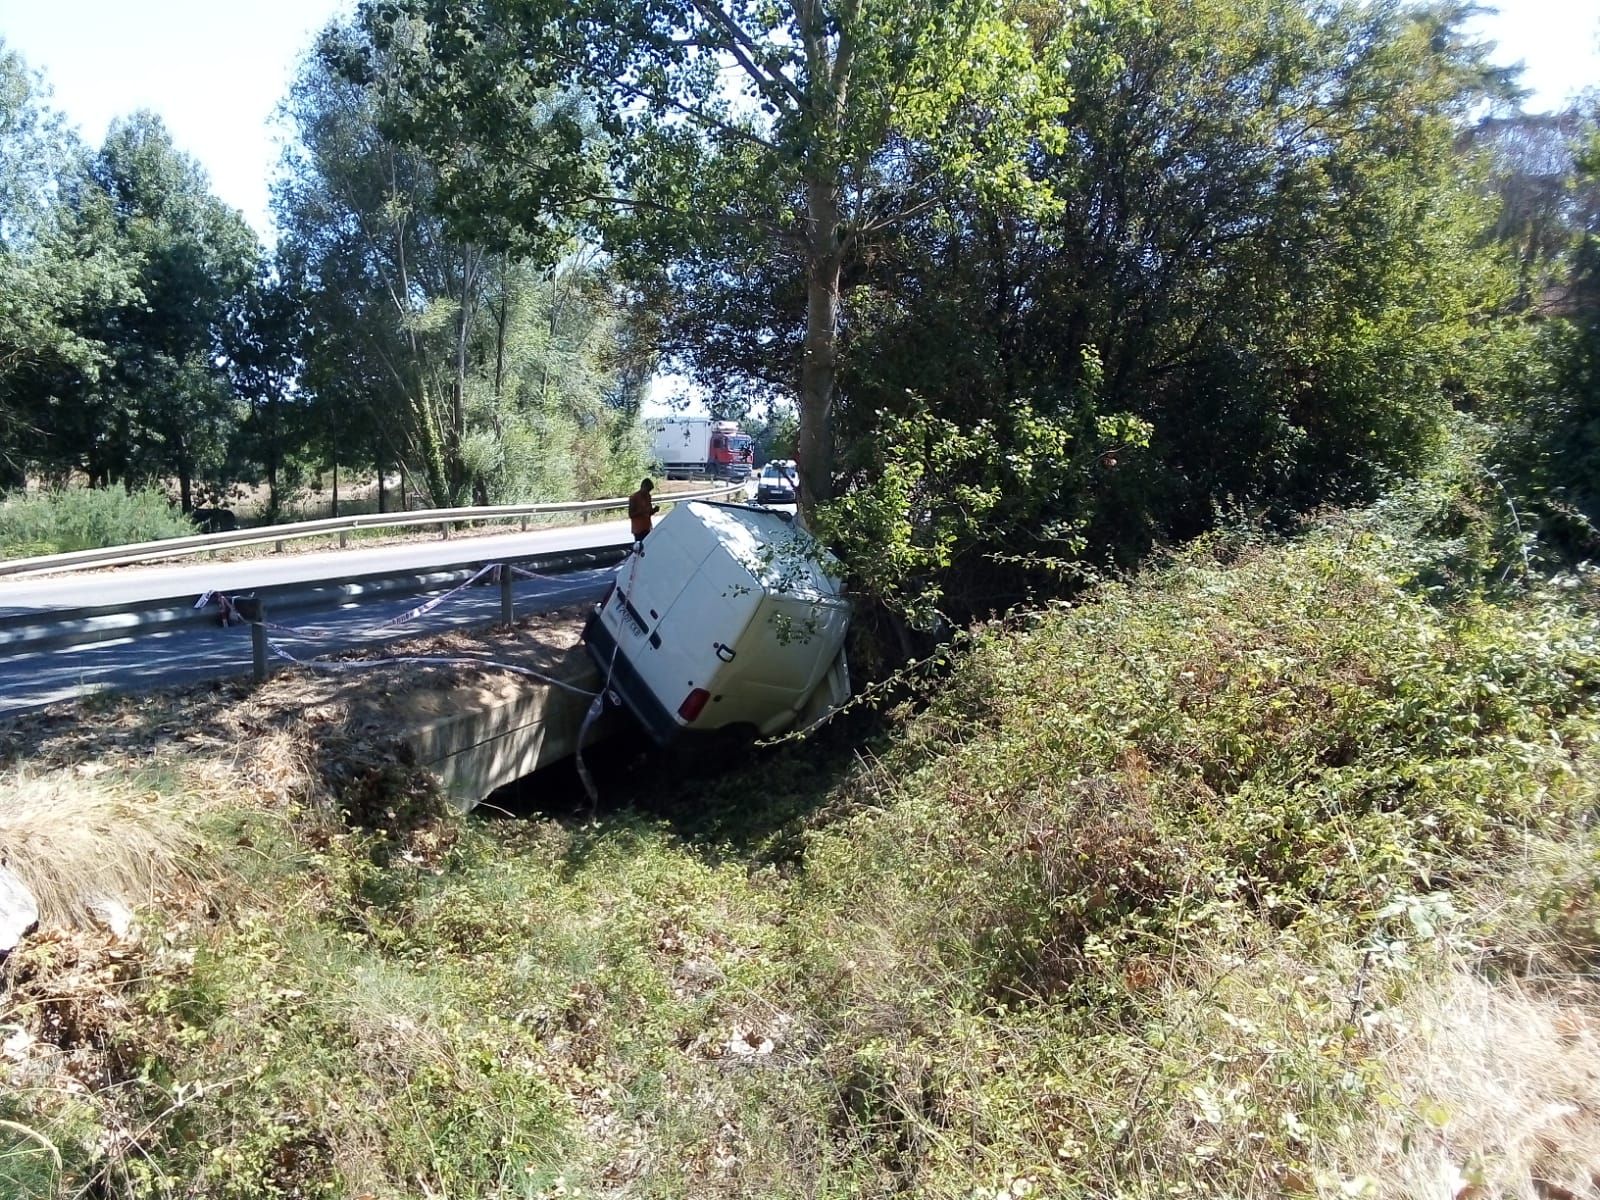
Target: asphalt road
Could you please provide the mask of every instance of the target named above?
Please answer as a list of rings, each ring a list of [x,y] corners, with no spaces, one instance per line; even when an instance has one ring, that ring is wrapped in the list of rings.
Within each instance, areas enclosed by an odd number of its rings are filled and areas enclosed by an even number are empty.
[[[199,559],[159,566],[85,572],[21,580],[0,580],[0,618],[37,616],[86,607],[109,607],[199,596],[208,591],[246,592],[263,587],[312,583],[622,545],[630,539],[626,520],[613,520],[521,533],[438,540],[221,562]],[[25,653],[0,659],[0,717],[105,690],[133,691],[249,673],[252,662],[249,628],[214,626],[150,632],[87,646]],[[396,627],[382,624],[448,588],[348,600],[332,611],[301,612],[286,619],[296,634],[274,634],[274,641],[295,658],[308,658],[400,639],[490,624],[498,617],[499,588],[494,585],[469,587],[421,618]],[[610,569],[581,571],[516,583],[516,612],[525,616],[599,598],[611,576]]]
[[[137,691],[202,680],[248,674],[251,669],[251,634],[247,626],[182,628],[75,648],[29,653],[0,660],[0,718],[104,690]],[[447,589],[349,602],[332,613],[300,613],[285,620],[295,633],[274,632],[271,640],[294,657],[304,659],[399,639],[487,625],[498,618],[500,595],[497,583],[463,588],[433,611],[404,625],[377,627],[412,609],[426,596],[442,594]],[[598,599],[611,579],[611,568],[519,581],[514,590],[517,614],[529,615]]]
[[[94,606],[129,605],[147,601],[200,595],[209,590],[237,592],[268,586],[352,578],[364,575],[570,551],[625,544],[630,538],[626,520],[600,522],[520,533],[422,541],[385,546],[276,556],[269,554],[257,559],[219,562],[198,558],[174,565],[94,571],[16,580],[0,580],[0,618]],[[0,663],[0,672],[6,672],[10,663]]]

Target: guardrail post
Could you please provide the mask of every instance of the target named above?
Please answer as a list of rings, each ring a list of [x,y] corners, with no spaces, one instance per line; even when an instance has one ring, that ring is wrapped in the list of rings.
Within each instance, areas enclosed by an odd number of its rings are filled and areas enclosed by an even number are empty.
[[[265,622],[266,616],[264,604],[259,604],[257,610],[256,617],[251,624],[252,654],[252,671],[254,680],[258,685],[267,679],[267,634]]]
[[[514,577],[510,562],[503,562],[499,568],[500,597],[501,607],[501,623],[509,626],[515,621],[513,587]]]
[[[341,550],[347,548],[347,531],[341,530],[339,534],[339,546]]]
[[[284,552],[284,541],[276,541],[274,544],[274,553],[281,554]]]
[[[440,522],[441,536],[443,540],[449,540],[451,536],[451,522],[447,521]]]
[[[520,524],[521,532],[526,533],[528,528],[528,517],[524,514],[520,519]]]

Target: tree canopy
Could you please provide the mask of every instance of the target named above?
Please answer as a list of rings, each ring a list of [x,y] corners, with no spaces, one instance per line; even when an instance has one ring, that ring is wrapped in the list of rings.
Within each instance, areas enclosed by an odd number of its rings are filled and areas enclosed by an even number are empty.
[[[274,202],[283,233],[277,260],[300,319],[299,387],[311,409],[310,427],[330,451],[344,445],[377,470],[406,461],[418,464],[435,504],[562,498],[634,473],[639,467],[631,440],[612,427],[634,415],[621,385],[614,296],[592,250],[572,236],[539,258],[475,240],[439,215],[440,169],[394,130],[404,124],[400,98],[344,69],[356,61],[378,70],[387,60],[357,29],[337,26],[326,31],[291,93],[287,110],[299,134]]]
[[[737,273],[719,269],[733,258],[756,270],[769,265],[803,300],[798,351],[784,376],[798,402],[800,464],[809,504],[831,496],[841,307],[849,271],[900,223],[928,208],[941,185],[1012,195],[1030,186],[1023,158],[1064,101],[1026,28],[989,0],[800,0],[778,5],[738,0],[582,0],[485,0],[470,4],[409,0],[367,4],[362,18],[374,41],[399,65],[388,83],[407,97],[408,127],[442,165],[443,201],[467,226],[508,237],[543,238],[565,217],[602,232],[656,318],[659,344],[697,367],[702,357],[670,316],[686,293],[714,306],[737,288]],[[784,321],[774,311],[759,338],[782,338]]]
[[[109,365],[107,346],[87,327],[89,315],[106,306],[136,300],[135,263],[116,235],[109,201],[90,174],[90,154],[48,103],[48,93],[16,53],[0,44],[0,448],[0,478],[15,479],[29,462],[50,456],[46,441],[56,413]]]
[[[315,468],[406,475],[436,504],[594,494],[643,469],[637,417],[652,374],[683,374],[715,415],[749,417],[766,453],[798,458],[807,517],[905,633],[1047,595],[1075,576],[1238,518],[1290,524],[1310,508],[1359,501],[1429,461],[1458,413],[1498,422],[1501,461],[1552,512],[1589,513],[1594,291],[1593,112],[1521,113],[1514,78],[1465,32],[1472,8],[1455,0],[1109,0],[1070,6],[1015,0],[369,0],[319,35],[284,104],[293,136],[273,193],[280,238],[268,257],[152,116],[130,116],[94,152],[76,143],[16,55],[1,58],[0,407],[12,469],[122,483],[171,477],[187,506],[195,479],[265,478],[273,500]]]

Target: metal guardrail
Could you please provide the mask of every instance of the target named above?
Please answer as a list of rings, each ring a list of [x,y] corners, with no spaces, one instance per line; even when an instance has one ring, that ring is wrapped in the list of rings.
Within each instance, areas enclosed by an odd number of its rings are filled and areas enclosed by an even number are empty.
[[[97,566],[118,566],[222,549],[351,532],[355,530],[437,524],[445,528],[464,522],[512,519],[551,514],[596,512],[626,508],[628,498],[611,498],[596,501],[453,508],[365,514],[331,518],[73,552],[0,561],[0,576],[22,576]],[[744,481],[725,486],[684,493],[659,493],[655,499],[665,504],[730,496],[745,489]]]

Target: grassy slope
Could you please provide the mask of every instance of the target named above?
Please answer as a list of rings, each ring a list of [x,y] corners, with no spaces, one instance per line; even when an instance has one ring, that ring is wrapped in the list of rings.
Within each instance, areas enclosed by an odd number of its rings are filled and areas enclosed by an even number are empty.
[[[198,892],[177,882],[135,946],[80,932],[41,937],[14,964],[7,1023],[38,1039],[0,1057],[14,1087],[0,1098],[0,1194],[47,1195],[95,1181],[105,1194],[204,1196],[507,1196],[1538,1195],[1585,1194],[1600,1145],[1600,1012],[1585,980],[1594,960],[1600,860],[1592,843],[1600,660],[1595,588],[1583,579],[1503,603],[1432,604],[1409,580],[1442,577],[1429,548],[1369,516],[1335,523],[1291,546],[1203,545],[1135,582],[975,637],[950,683],[867,752],[834,767],[806,746],[689,793],[634,780],[650,804],[596,820],[424,821],[382,838],[336,820],[337,787],[220,754],[152,782],[119,766],[94,784],[125,803],[141,789],[232,792],[206,819],[218,882]]]

